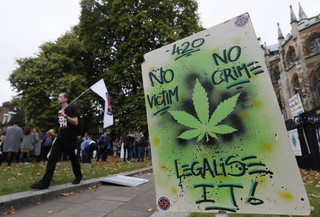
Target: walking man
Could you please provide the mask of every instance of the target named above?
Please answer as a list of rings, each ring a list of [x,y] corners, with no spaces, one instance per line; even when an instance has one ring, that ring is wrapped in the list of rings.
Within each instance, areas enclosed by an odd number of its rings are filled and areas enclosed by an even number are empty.
[[[66,93],[60,93],[58,99],[61,109],[58,113],[59,130],[58,135],[56,139],[52,145],[52,147],[49,153],[48,161],[45,173],[43,177],[40,181],[36,183],[29,186],[34,189],[47,189],[49,186],[54,173],[57,161],[61,158],[61,155],[63,151],[68,155],[71,162],[73,171],[75,178],[72,184],[79,184],[82,178],[82,175],[79,161],[74,151],[76,146],[77,138],[78,113],[76,105],[68,105],[69,95]]]

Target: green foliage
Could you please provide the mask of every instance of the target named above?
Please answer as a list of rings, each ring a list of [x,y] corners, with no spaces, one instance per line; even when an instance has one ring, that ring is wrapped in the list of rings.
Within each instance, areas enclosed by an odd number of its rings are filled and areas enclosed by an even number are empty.
[[[209,121],[209,105],[207,93],[200,83],[197,78],[193,93],[192,98],[197,116],[198,116],[199,120],[195,117],[183,111],[168,111],[173,117],[177,122],[185,126],[193,129],[183,132],[178,138],[189,140],[198,137],[199,142],[205,135],[208,143],[208,134],[213,138],[218,139],[217,134],[229,134],[234,132],[238,130],[226,125],[217,125],[227,117],[234,109],[236,105],[240,93],[233,96],[227,99],[220,103],[214,112]]]
[[[190,35],[201,30],[199,23],[199,18],[196,13],[197,9],[197,5],[196,1],[190,0],[181,0],[175,1],[167,0],[161,1],[129,0],[105,1],[83,0],[81,3],[82,9],[82,13],[80,18],[79,31],[80,38],[84,44],[92,53],[94,57],[93,65],[95,69],[105,80],[110,95],[114,110],[114,117],[117,122],[113,129],[114,131],[119,133],[128,130],[146,130],[147,124],[142,80],[141,65],[144,60],[143,55],[150,51]]]
[[[40,50],[37,56],[17,60],[18,67],[11,75],[9,79],[12,85],[19,93],[16,99],[20,108],[24,110],[27,123],[49,129],[56,125],[56,114],[58,107],[56,100],[59,92],[65,91],[71,94],[71,99],[73,99],[100,79],[104,79],[109,92],[113,108],[115,124],[111,129],[113,133],[119,135],[128,130],[147,130],[147,124],[141,70],[141,65],[144,60],[143,55],[148,52],[202,30],[197,13],[197,4],[196,0],[159,1],[153,0],[149,1],[143,0],[81,0],[82,11],[79,24],[54,42],[47,42],[40,46]],[[76,102],[83,117],[86,132],[102,125],[102,121],[104,102],[100,97],[93,94],[86,94]]]
[[[57,103],[57,97],[60,92],[69,92],[71,100],[76,97],[92,83],[91,79],[87,79],[86,72],[86,63],[90,58],[89,54],[84,48],[82,44],[73,32],[68,32],[54,42],[46,42],[40,46],[40,51],[36,57],[23,58],[17,60],[19,67],[11,74],[9,79],[12,85],[19,93],[15,100],[19,108],[25,110],[25,118],[27,123],[36,126],[42,127],[46,129],[54,128],[57,124],[57,111],[59,107]],[[85,98],[78,101],[77,103],[82,103]]]

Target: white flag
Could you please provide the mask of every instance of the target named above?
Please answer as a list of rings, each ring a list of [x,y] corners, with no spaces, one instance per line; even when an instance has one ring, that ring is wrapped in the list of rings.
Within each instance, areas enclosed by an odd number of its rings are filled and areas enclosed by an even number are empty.
[[[106,86],[103,79],[102,79],[90,87],[92,91],[93,91],[103,98],[105,100],[104,119],[104,126],[102,127],[106,128],[109,126],[113,125],[113,116],[111,103],[108,91],[107,90]]]

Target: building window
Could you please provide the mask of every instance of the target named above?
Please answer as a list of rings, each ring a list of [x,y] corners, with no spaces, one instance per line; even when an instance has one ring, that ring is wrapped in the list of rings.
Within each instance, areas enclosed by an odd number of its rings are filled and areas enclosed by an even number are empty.
[[[296,58],[296,53],[294,49],[292,49],[291,48],[290,53],[291,62],[294,62]]]
[[[309,47],[310,51],[315,52],[320,52],[320,37],[319,35],[317,36],[310,42],[310,46]]]
[[[300,93],[300,88],[301,90],[299,80],[297,75],[295,75],[293,81],[294,92],[295,94]]]
[[[274,70],[274,80],[277,81],[280,79],[280,72],[278,67],[277,66]]]
[[[286,60],[289,67],[293,65],[294,65],[294,63],[297,58],[297,57],[294,47],[290,46],[287,53],[287,56]]]

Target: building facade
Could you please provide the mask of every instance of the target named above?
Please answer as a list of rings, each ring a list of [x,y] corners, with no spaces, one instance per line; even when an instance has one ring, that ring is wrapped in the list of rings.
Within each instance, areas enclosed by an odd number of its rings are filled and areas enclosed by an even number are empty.
[[[294,95],[299,94],[303,107],[305,111],[310,111],[320,106],[320,14],[313,17],[307,17],[307,16],[300,4],[299,5],[299,20],[296,16],[291,6],[290,5],[291,31],[284,38],[278,23],[278,44],[269,46],[264,45],[265,57],[266,63],[273,85],[284,119],[289,119],[294,117],[289,106],[289,99],[293,97]]]

